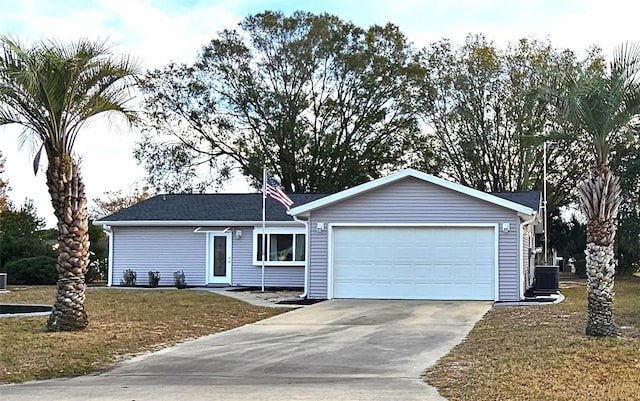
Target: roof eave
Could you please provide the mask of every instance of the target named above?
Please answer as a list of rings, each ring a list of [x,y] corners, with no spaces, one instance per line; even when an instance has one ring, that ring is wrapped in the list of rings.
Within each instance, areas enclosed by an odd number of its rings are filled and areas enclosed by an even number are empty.
[[[117,221],[101,220],[97,220],[92,223],[95,225],[141,227],[141,226],[166,227],[202,226],[253,226],[262,224],[262,221],[243,221],[221,220],[123,220]],[[296,226],[301,224],[292,220],[281,221],[275,220],[268,220],[266,223],[270,225],[276,224],[285,226],[289,225]]]

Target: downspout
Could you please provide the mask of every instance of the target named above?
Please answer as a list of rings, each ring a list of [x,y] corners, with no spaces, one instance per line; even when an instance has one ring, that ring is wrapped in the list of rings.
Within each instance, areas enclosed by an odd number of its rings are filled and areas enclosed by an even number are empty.
[[[304,276],[304,291],[299,297],[303,299],[307,297],[308,293],[309,269],[309,265],[310,235],[309,224],[308,220],[301,220],[296,216],[292,216],[295,221],[304,224],[306,233],[305,244],[305,253]]]
[[[519,230],[518,235],[520,252],[519,253],[519,264],[520,286],[520,300],[524,300],[524,285],[525,287],[524,278],[524,269],[523,250],[524,252],[523,245],[523,230],[524,226],[528,225],[534,222],[537,218],[537,214],[533,215],[531,219],[523,221],[519,226]]]
[[[112,264],[113,258],[113,232],[110,226],[103,224],[103,231],[107,233],[109,239],[108,244],[108,269],[107,286],[110,287],[112,286],[112,282],[113,268]]]

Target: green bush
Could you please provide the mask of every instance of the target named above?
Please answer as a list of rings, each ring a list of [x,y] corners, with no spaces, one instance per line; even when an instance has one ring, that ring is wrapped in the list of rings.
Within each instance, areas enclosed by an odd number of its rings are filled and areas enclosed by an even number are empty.
[[[160,273],[157,271],[149,271],[148,274],[149,283],[149,287],[158,287],[160,279]]]
[[[86,283],[91,283],[97,280],[105,280],[107,275],[108,267],[108,261],[105,257],[104,259],[98,259],[91,261],[88,266],[87,271],[85,275],[85,279]]]
[[[120,285],[123,286],[131,287],[136,286],[137,274],[134,270],[130,269],[126,269],[123,273],[123,278],[120,282]]]
[[[187,284],[185,274],[183,270],[179,270],[179,271],[174,272],[174,281],[175,285],[178,289],[182,289],[187,287]]]
[[[14,260],[5,264],[5,269],[7,274],[8,284],[17,285],[52,285],[56,284],[58,275],[56,268],[56,258],[48,256],[38,256],[34,257],[24,258]]]

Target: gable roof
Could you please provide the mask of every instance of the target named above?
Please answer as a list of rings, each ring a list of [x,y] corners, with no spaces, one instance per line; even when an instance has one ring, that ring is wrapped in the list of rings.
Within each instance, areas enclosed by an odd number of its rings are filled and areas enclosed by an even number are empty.
[[[124,225],[207,225],[219,224],[228,225],[236,223],[253,224],[262,221],[262,194],[257,192],[252,194],[172,194],[158,195],[95,221],[95,224]],[[267,221],[292,222],[293,218],[287,214],[285,208],[271,200],[266,200],[266,211]],[[296,206],[313,201],[328,195],[326,194],[288,194]]]
[[[399,172],[357,186],[293,208],[288,213],[293,216],[298,215],[306,215],[310,212],[353,197],[406,178],[411,177],[450,189],[457,192],[500,206],[507,208],[527,216],[533,216],[537,213],[532,207],[521,204],[509,199],[488,193],[483,192],[412,169],[406,169]]]

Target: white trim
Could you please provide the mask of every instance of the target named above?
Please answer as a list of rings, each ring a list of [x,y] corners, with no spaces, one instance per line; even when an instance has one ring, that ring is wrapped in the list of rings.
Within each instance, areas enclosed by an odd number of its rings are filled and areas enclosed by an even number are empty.
[[[288,211],[288,215],[305,215],[312,211],[355,196],[374,189],[408,177],[412,177],[462,193],[518,212],[530,216],[536,213],[532,208],[480,191],[455,183],[412,169],[406,169],[399,172],[357,186],[320,199],[294,208]]]
[[[303,281],[304,291],[299,297],[303,299],[307,298],[309,290],[309,267],[308,256],[306,256],[310,254],[310,225],[309,221],[299,219],[297,216],[293,216],[294,220],[303,223],[305,226],[305,250],[304,273],[304,283]]]
[[[327,299],[334,299],[334,250],[334,227],[347,226],[349,225],[345,223],[328,223],[327,254]]]
[[[533,223],[537,220],[537,214],[530,219],[531,220],[526,220],[519,224],[518,240],[519,262],[519,280],[520,292],[519,290],[520,299],[523,300],[524,298],[525,277],[524,276],[524,264],[523,253],[524,249],[522,249],[523,245],[523,233],[524,227],[529,225]],[[531,236],[535,236],[535,232],[531,232],[529,241],[531,242]]]
[[[405,223],[407,222],[393,223],[388,222],[380,223],[359,223],[338,222],[334,223],[329,223],[329,226],[341,226],[364,227],[370,226],[375,227],[494,227],[498,228],[499,224],[497,223],[458,223],[460,222],[452,223],[445,222],[419,223]]]
[[[113,248],[113,238],[114,234],[110,227],[107,224],[103,225],[103,230],[107,233],[108,237],[108,268],[107,287],[111,287],[113,279],[113,253],[114,255]]]
[[[480,227],[487,228],[493,228],[494,234],[494,300],[496,303],[499,299],[499,223],[387,223],[355,223],[342,222],[338,223],[328,223],[327,261],[327,299],[334,299],[334,261],[333,257],[334,239],[334,227],[428,227],[440,227],[444,228],[451,227],[463,227],[476,228]]]
[[[225,229],[221,230],[217,227],[213,227],[209,229],[205,227],[198,227],[192,231],[195,233],[211,233],[209,232],[218,233],[224,233],[224,234],[228,233],[232,231],[232,227],[226,227]]]
[[[494,300],[495,302],[499,301],[500,293],[499,295],[500,290],[499,279],[500,279],[499,274],[499,240],[500,232],[498,223],[493,224],[494,230],[494,265],[495,263],[494,270]]]
[[[233,236],[231,232],[220,231],[216,232],[211,231],[206,233],[206,271],[205,275],[207,284],[231,284],[232,276],[232,240]],[[226,266],[226,276],[222,277],[215,277],[213,274],[214,249],[213,244],[214,238],[219,236],[222,237],[226,237],[226,251],[227,255]]]
[[[265,266],[279,266],[284,267],[288,266],[297,267],[305,265],[309,256],[307,246],[310,239],[304,227],[273,227],[267,228],[263,231],[267,234],[267,239],[269,234],[289,234],[294,235],[293,241],[295,242],[295,234],[305,234],[305,261],[273,261],[265,260]],[[252,237],[252,254],[251,259],[254,266],[262,266],[262,262],[256,258],[258,247],[258,235],[263,234],[262,227],[254,227]],[[267,245],[266,249],[268,250],[271,241],[267,241]]]
[[[174,220],[150,220],[128,221],[94,221],[94,224],[98,225],[107,224],[110,226],[187,226],[201,226],[217,227],[221,226],[225,227],[244,226],[254,226],[262,223],[259,221],[231,221],[233,220],[216,221]],[[292,220],[290,221],[267,221],[267,225],[278,226],[300,226],[300,224]]]

